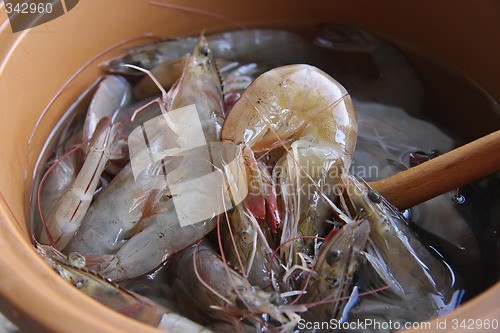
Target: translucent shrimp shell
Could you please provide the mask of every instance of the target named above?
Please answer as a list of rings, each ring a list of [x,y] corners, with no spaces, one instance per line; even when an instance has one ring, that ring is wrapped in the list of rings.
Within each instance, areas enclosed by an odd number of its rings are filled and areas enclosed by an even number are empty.
[[[324,72],[313,66],[300,64],[278,67],[259,76],[246,90],[244,94],[235,104],[230,112],[224,125],[222,136],[223,140],[230,140],[237,144],[243,143],[251,147],[253,151],[266,150],[279,143],[276,134],[285,142],[293,141],[307,137],[311,144],[328,144],[342,149],[344,165],[349,166],[356,142],[357,130],[357,121],[352,102],[345,88],[334,79]]]

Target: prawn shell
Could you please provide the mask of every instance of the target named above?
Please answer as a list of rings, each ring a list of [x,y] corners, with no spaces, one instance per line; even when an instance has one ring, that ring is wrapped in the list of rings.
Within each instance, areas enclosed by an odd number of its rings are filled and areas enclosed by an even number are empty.
[[[311,133],[318,143],[322,142],[341,147],[345,155],[349,156],[348,163],[353,154],[357,135],[357,120],[350,96],[344,87],[329,75],[314,66],[301,64],[278,67],[261,75],[248,87],[243,95],[235,104],[228,116],[222,131],[222,139],[232,141],[237,144],[244,143],[248,145],[255,151],[272,145],[277,140],[275,133],[282,139],[288,138],[286,134],[295,131],[289,139],[294,141],[301,137],[304,132]],[[270,124],[273,130],[265,130],[266,123]],[[250,112],[252,109],[259,112]]]

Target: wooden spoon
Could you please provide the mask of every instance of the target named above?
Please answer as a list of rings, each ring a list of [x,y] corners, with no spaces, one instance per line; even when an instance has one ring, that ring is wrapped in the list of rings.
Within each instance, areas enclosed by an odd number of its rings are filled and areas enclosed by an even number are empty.
[[[482,178],[500,170],[500,130],[490,134],[456,149],[385,179],[369,183],[372,188],[378,192],[399,209],[403,210],[430,199],[446,192]]]

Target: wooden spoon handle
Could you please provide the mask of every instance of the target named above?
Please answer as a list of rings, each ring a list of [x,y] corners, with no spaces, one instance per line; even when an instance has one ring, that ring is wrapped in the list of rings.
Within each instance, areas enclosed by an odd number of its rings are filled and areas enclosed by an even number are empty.
[[[488,135],[426,162],[404,171],[385,179],[370,183],[370,186],[384,196],[388,201],[401,210],[406,209],[451,190],[492,174],[500,169],[500,130]]]

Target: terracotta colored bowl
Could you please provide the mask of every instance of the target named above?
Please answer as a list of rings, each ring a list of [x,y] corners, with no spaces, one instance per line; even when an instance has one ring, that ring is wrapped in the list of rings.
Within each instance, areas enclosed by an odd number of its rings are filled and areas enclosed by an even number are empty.
[[[99,52],[119,41],[148,32],[154,33],[164,37],[197,33],[204,28],[211,30],[226,28],[230,24],[212,17],[153,6],[146,1],[102,0],[85,0],[59,18],[26,31],[12,33],[4,8],[0,9],[0,90],[0,193],[0,310],[22,329],[27,331],[116,332],[120,331],[151,332],[156,330],[112,311],[82,294],[65,282],[44,263],[33,250],[28,230],[29,196],[33,172],[38,155],[52,127],[77,94],[78,89],[67,89],[40,123],[30,145],[28,140],[43,109],[61,86],[79,67]],[[327,21],[343,21],[354,22],[390,39],[425,50],[463,71],[500,101],[499,76],[500,43],[498,44],[500,1],[477,0],[472,7],[468,0],[456,0],[437,3],[431,0],[409,1],[364,0],[350,1],[326,1],[306,2],[297,0],[249,1],[245,2],[207,0],[203,1],[183,1],[182,5],[209,10],[246,24],[260,23],[274,26]],[[500,318],[500,284],[498,284],[450,314],[447,318]],[[73,84],[81,88],[98,72],[94,66]]]

